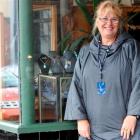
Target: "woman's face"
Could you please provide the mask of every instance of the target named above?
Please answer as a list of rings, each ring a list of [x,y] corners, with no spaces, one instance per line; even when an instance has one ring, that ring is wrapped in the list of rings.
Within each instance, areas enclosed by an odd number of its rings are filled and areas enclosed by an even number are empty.
[[[101,12],[99,16],[98,16],[96,21],[97,27],[100,33],[102,38],[110,38],[110,39],[115,37],[117,34],[119,26],[119,18],[112,12],[108,12],[106,13],[102,12],[102,14]]]

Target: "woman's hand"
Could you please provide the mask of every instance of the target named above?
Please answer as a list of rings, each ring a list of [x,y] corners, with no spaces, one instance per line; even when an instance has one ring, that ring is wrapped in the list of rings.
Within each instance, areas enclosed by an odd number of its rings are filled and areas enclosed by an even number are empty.
[[[121,136],[122,136],[124,140],[129,140],[130,136],[134,134],[137,121],[136,116],[126,116],[126,117],[123,122],[123,124],[121,130]]]
[[[89,121],[87,120],[78,120],[77,123],[78,127],[78,131],[79,135],[88,139],[90,139],[90,128]]]

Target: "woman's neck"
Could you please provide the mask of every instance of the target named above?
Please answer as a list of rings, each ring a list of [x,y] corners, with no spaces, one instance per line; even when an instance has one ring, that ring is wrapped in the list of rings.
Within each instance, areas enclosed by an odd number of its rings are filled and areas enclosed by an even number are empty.
[[[102,38],[101,43],[102,41],[102,45],[108,46],[114,44],[112,43],[116,40],[116,36],[112,38]]]

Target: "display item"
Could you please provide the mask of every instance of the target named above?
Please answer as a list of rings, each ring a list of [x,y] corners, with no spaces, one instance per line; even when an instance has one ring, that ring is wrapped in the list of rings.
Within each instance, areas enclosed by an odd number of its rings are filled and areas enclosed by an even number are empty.
[[[41,73],[44,74],[48,74],[51,63],[51,58],[44,54],[40,54],[42,55],[38,58],[38,63],[41,70]]]
[[[59,96],[58,87],[57,89],[58,85],[58,82],[57,77],[44,75],[39,75],[39,110],[40,122],[57,121],[58,121],[59,117]]]
[[[65,51],[63,55],[61,60],[66,73],[73,73],[74,68],[76,60],[76,56],[71,52],[69,51]]]

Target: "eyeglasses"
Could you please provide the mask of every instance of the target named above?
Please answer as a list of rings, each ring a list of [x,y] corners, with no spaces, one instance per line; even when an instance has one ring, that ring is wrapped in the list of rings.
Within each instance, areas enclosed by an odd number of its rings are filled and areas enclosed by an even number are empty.
[[[120,21],[119,20],[118,18],[110,18],[110,19],[106,17],[99,17],[99,20],[105,23],[106,23],[110,21],[112,22],[110,23],[116,24]]]

